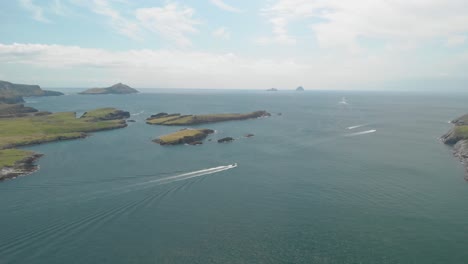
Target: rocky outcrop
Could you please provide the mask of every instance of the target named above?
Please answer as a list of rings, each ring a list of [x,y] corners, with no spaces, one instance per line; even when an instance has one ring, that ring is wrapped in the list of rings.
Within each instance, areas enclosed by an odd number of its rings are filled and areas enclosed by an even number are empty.
[[[14,164],[16,165],[12,166],[4,167],[0,168],[0,181],[7,179],[29,174],[34,172],[38,170],[38,166],[35,163],[36,160],[43,156],[42,154],[32,153],[30,155],[19,161]]]
[[[453,152],[454,156],[458,158],[464,164],[465,170],[465,179],[468,180],[468,115],[464,115],[450,122],[455,125],[451,130],[441,137],[441,141],[448,145],[453,146]]]
[[[139,92],[135,89],[134,89],[127,85],[120,83],[119,83],[112,86],[105,88],[92,88],[85,91],[78,93],[81,94],[87,95],[108,94],[128,94],[137,93]]]
[[[300,86],[296,88],[296,91],[305,91],[303,87],[301,86]]]
[[[276,88],[269,88],[271,89],[267,89],[266,91],[272,92],[276,92],[279,90]]]
[[[218,143],[226,143],[234,141],[234,138],[230,137],[227,137],[217,140]]]

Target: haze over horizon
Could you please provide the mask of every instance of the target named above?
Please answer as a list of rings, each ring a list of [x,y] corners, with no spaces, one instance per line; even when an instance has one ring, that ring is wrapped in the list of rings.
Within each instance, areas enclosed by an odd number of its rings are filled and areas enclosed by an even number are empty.
[[[231,0],[180,1],[74,0],[16,0],[2,3],[0,33],[0,79],[17,83],[39,84],[44,87],[104,87],[120,81],[136,88],[207,88],[264,89],[274,87],[292,89],[303,85],[307,90],[344,89],[374,90],[385,89],[463,89],[468,80],[468,7],[465,0],[391,1],[288,0],[235,1]]]

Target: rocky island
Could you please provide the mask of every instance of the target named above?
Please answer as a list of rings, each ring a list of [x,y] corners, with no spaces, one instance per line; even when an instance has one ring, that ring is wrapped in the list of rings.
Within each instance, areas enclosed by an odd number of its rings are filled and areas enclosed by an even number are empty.
[[[182,115],[178,113],[176,114],[161,113],[153,115],[146,119],[146,124],[157,125],[173,126],[188,125],[193,125],[209,123],[228,121],[235,120],[242,120],[263,117],[271,116],[271,114],[265,111],[256,111],[254,112],[241,114],[237,113],[219,114],[193,115]]]
[[[465,179],[468,180],[468,114],[456,119],[450,122],[455,125],[450,131],[441,137],[442,142],[446,144],[454,147],[454,156],[460,159],[460,161],[464,164],[465,168]]]
[[[303,87],[301,86],[300,86],[296,88],[296,91],[301,91],[299,92],[305,91]]]
[[[164,135],[152,141],[161,145],[167,145],[188,144],[197,145],[202,144],[201,140],[205,139],[208,135],[214,133],[214,130],[208,129],[183,129],[176,132],[170,134]]]
[[[119,83],[112,86],[105,88],[92,88],[85,91],[79,93],[79,94],[88,95],[109,94],[127,94],[138,93],[139,91],[127,85],[120,83]]]
[[[266,91],[272,92],[276,92],[279,90],[276,88],[269,88],[271,89],[267,89]]]
[[[42,155],[33,152],[14,149],[15,147],[38,144],[56,141],[83,138],[90,132],[122,128],[127,126],[125,119],[130,116],[129,112],[122,111],[114,108],[102,108],[86,112],[79,119],[74,112],[62,112],[54,113],[44,112],[18,117],[14,117],[0,118],[0,180],[15,177],[19,175],[27,174],[36,170],[34,161]]]

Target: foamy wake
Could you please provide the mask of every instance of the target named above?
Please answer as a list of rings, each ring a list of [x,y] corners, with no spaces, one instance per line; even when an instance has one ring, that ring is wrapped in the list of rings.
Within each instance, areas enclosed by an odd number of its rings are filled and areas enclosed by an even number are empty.
[[[137,116],[144,113],[146,111],[143,111],[145,110],[141,111],[137,113],[132,114],[132,116]]]
[[[362,124],[358,125],[347,127],[348,130],[352,130],[358,128],[366,126],[368,124]]]
[[[237,163],[232,164],[224,166],[220,166],[201,170],[190,172],[172,176],[162,178],[148,181],[135,184],[135,185],[132,186],[138,186],[152,184],[166,184],[178,181],[180,181],[202,176],[216,173],[232,169],[237,167]]]
[[[377,131],[378,130],[372,129],[374,130],[370,130],[354,133],[353,133],[345,135],[345,136],[349,137],[363,135],[373,133]]]

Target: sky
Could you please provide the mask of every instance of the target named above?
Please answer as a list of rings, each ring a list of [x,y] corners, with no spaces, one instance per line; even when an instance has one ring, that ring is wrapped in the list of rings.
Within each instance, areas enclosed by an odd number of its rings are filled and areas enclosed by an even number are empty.
[[[44,87],[103,87],[122,82],[136,88],[265,89],[269,88],[292,89],[301,86],[308,90],[320,90],[439,89],[468,89],[468,0],[253,0],[245,1],[223,0],[194,0],[182,1],[160,0],[10,0],[0,2],[0,79],[18,83],[38,84]]]

